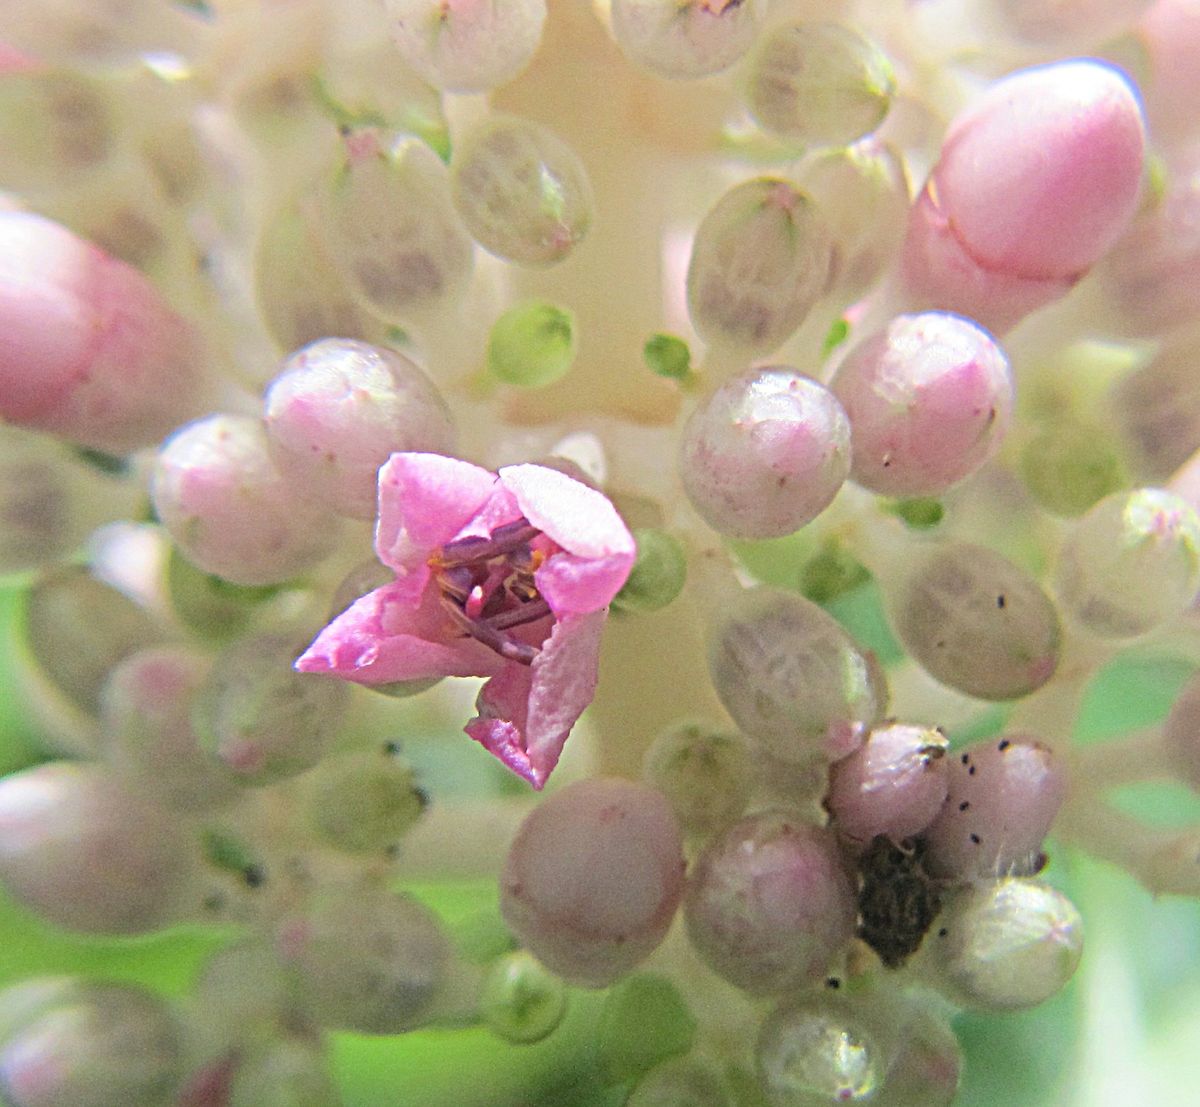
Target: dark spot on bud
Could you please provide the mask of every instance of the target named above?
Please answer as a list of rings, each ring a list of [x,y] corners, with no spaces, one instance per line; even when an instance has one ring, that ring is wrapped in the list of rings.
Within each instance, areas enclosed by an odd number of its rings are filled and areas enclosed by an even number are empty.
[[[958,809],[960,812],[964,812],[969,809],[969,801],[963,800],[959,805]]]
[[[972,765],[968,769],[968,775],[973,777],[976,773],[976,766]]]
[[[942,927],[937,931],[937,936],[943,938],[948,935],[948,928]]]
[[[413,789],[414,794],[422,811],[426,810],[432,802],[431,796],[424,788],[418,787]]]
[[[970,840],[973,844],[977,845],[981,844],[981,837],[975,833],[971,833],[969,836]]]
[[[258,888],[265,882],[266,878],[265,870],[260,865],[252,864],[246,867],[242,873],[242,878],[247,887],[252,888]]]
[[[1004,609],[1006,605],[1006,597],[1002,594],[997,596],[996,602],[997,608]]]
[[[835,977],[829,977],[825,982],[826,987],[832,990],[836,990],[840,988],[840,980]]]
[[[961,755],[961,763],[964,765],[969,765],[970,759],[969,754],[965,753]]]
[[[998,750],[1002,752],[1006,750],[1011,745],[1011,741],[1007,739],[1002,739],[998,744]]]

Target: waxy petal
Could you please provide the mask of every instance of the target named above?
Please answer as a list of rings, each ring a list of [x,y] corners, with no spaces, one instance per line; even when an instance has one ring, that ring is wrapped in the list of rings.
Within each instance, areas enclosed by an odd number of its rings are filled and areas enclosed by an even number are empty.
[[[584,615],[568,615],[558,621],[531,667],[511,666],[488,682],[481,691],[476,705],[481,715],[468,724],[465,732],[539,790],[557,763],[570,730],[594,696],[598,675],[600,638],[606,616],[603,610]]]
[[[410,601],[406,584],[398,582],[381,587],[359,599],[325,628],[294,665],[299,672],[326,673],[358,683],[379,684],[447,676],[489,676],[503,671],[507,663],[491,650],[472,639],[458,636],[430,596],[417,607]]]

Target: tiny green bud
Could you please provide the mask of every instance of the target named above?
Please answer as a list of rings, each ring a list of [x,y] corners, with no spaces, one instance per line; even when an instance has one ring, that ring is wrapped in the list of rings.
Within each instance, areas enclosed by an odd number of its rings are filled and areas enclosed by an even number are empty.
[[[643,348],[643,357],[649,369],[657,375],[683,382],[692,378],[691,354],[687,343],[673,335],[658,333],[648,339]]]
[[[172,545],[166,566],[166,583],[172,610],[189,628],[209,638],[222,639],[231,637],[243,629],[262,603],[276,596],[282,590],[279,585],[239,585],[202,571],[181,555]]]
[[[311,817],[318,834],[335,848],[348,852],[368,852],[385,848],[399,839],[416,823],[426,804],[424,793],[416,786],[411,768],[401,760],[376,753],[367,753],[342,758],[323,767],[312,797]]]
[[[1125,477],[1119,455],[1110,438],[1102,430],[1074,422],[1056,422],[1043,429],[1028,442],[1020,457],[1020,474],[1031,495],[1045,510],[1055,515],[1072,517],[1081,515],[1101,499],[1122,487]]]
[[[905,523],[911,529],[929,529],[939,524],[944,516],[944,507],[940,501],[931,497],[918,497],[895,501],[888,509]]]
[[[666,796],[681,826],[686,832],[701,834],[719,829],[741,815],[749,799],[753,784],[751,762],[745,742],[735,733],[722,733],[703,723],[682,722],[659,734],[647,751],[643,767],[643,778]]]
[[[486,1026],[499,1037],[512,1044],[533,1044],[546,1038],[560,1025],[566,1009],[566,991],[563,981],[544,967],[528,952],[520,950],[501,955],[492,965],[484,981],[480,1002],[480,1014]]]
[[[697,1028],[696,1020],[673,984],[664,977],[645,973],[639,973],[629,977],[611,990],[606,998],[601,1017],[598,1038],[598,1052],[601,1069],[610,1085],[638,1078],[666,1059],[684,1054],[691,1048]]]
[[[850,334],[850,323],[844,318],[838,318],[830,327],[823,342],[821,354],[822,359],[827,358],[832,351],[845,342]]]
[[[570,312],[547,302],[535,301],[518,305],[503,314],[492,327],[487,349],[487,362],[490,373],[505,383],[526,388],[540,388],[555,383],[568,372],[577,352],[574,315]]]
[[[816,603],[824,604],[852,591],[870,580],[870,572],[835,540],[827,540],[821,547],[803,566],[800,573],[800,590],[804,596]]]
[[[678,540],[665,531],[649,528],[640,528],[633,531],[637,549],[636,561],[625,584],[612,602],[617,609],[635,612],[649,612],[659,610],[673,601],[681,593],[686,577],[687,565],[684,550]]]

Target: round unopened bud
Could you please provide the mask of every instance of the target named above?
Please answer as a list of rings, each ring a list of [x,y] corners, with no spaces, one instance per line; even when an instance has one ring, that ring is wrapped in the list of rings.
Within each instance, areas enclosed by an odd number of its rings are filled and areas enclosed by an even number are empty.
[[[1172,493],[1155,489],[1117,493],[1099,502],[1077,521],[1061,548],[1055,588],[1069,618],[1092,633],[1105,638],[1123,638],[1139,636],[1182,614],[1194,601],[1200,586],[1200,517],[1186,501]]]
[[[888,698],[883,675],[873,658],[861,651],[840,625],[817,605],[797,595],[772,588],[753,588],[732,599],[709,638],[708,665],[715,692],[743,732],[776,759],[793,764],[836,761],[856,749],[869,729],[881,718]]]
[[[1200,444],[1200,382],[1195,371],[1196,359],[1194,343],[1185,339],[1168,344],[1144,366],[1119,378],[1112,390],[1108,406],[1116,427],[1120,428],[1124,451],[1130,456],[1131,467],[1139,480],[1149,483],[1165,482],[1184,464]]]
[[[851,469],[851,425],[837,398],[825,386],[785,366],[751,370],[727,381],[691,415],[681,438],[680,475],[690,501],[704,520],[721,533],[740,538],[780,537],[804,527],[831,503]]]
[[[939,918],[937,930],[925,944],[923,958],[929,978],[955,1002],[969,1008],[987,1011],[1009,1011],[1033,1007],[1052,997],[1070,980],[1079,962],[1083,943],[1082,919],[1071,901],[1056,889],[1027,879],[1013,878],[965,889],[954,896]]]
[[[184,1046],[182,1028],[167,1000],[134,985],[94,982],[70,977],[25,982],[0,994],[0,1081],[5,1103],[17,1107],[157,1107],[170,1102],[182,1076]]]
[[[264,419],[271,454],[278,468],[297,489],[329,510],[356,518],[374,519],[377,511],[377,471],[394,451],[449,453],[455,440],[451,415],[434,385],[412,361],[398,352],[350,339],[325,338],[291,354],[265,394]]]
[[[653,612],[665,607],[678,597],[684,586],[687,570],[687,560],[682,544],[668,532],[652,528],[638,528],[633,531],[637,552],[635,562],[625,583],[612,602],[615,609],[640,613]]]
[[[826,997],[786,1001],[771,1014],[760,1031],[756,1052],[760,1080],[772,1107],[808,1107],[872,1101],[882,1081],[887,1061],[873,1033],[860,1016],[844,1004]]]
[[[596,1050],[599,1067],[607,1084],[627,1083],[639,1077],[667,1058],[688,1053],[696,1037],[697,1023],[683,996],[667,977],[646,973],[635,973],[614,986],[606,996],[597,1035]]]
[[[361,853],[384,849],[398,841],[418,820],[427,803],[426,795],[416,786],[412,768],[400,759],[385,752],[376,751],[338,757],[322,766],[309,800],[310,818],[318,834],[331,845],[346,852]]]
[[[546,14],[546,0],[384,0],[391,20],[392,36],[402,56],[417,73],[436,88],[454,92],[485,92],[515,77],[528,64],[540,42]]]
[[[316,764],[331,744],[348,701],[348,689],[342,681],[294,672],[291,665],[303,646],[286,635],[260,635],[241,640],[223,651],[216,659],[194,699],[191,719],[203,746],[227,766],[241,782],[258,785],[267,784],[303,772]]]
[[[274,945],[281,963],[290,971],[293,991],[306,1015],[321,1026],[370,1034],[395,1034],[421,1025],[429,1016],[445,982],[451,956],[451,945],[434,915],[411,897],[359,888],[321,896],[308,910],[284,917],[275,928]]]
[[[612,0],[612,26],[614,37],[631,61],[654,74],[671,79],[693,79],[716,73],[730,66],[747,51],[766,18],[767,4],[762,0]]]
[[[882,1101],[890,1107],[950,1107],[958,1091],[963,1069],[963,1053],[953,1030],[942,1014],[916,1009],[903,1023],[897,1037],[897,1051],[887,1071]]]
[[[211,809],[229,801],[239,791],[236,778],[222,763],[202,749],[191,720],[192,701],[208,673],[209,661],[202,653],[182,647],[166,647],[138,652],[113,670],[103,692],[101,722],[108,757],[119,770],[169,808],[193,811]]]
[[[295,1037],[287,1037],[260,1046],[237,1064],[229,1094],[228,1107],[340,1107],[342,1101],[319,1043]]]
[[[139,934],[159,928],[174,919],[193,871],[193,856],[175,813],[156,805],[98,765],[66,762],[51,762],[4,777],[0,783],[0,879],[15,897],[53,924],[86,933]]]
[[[890,496],[926,496],[941,493],[975,472],[994,454],[1008,428],[1013,400],[1013,382],[1007,358],[992,337],[969,320],[954,315],[933,312],[896,317],[886,328],[855,347],[841,363],[830,386],[844,408],[852,430],[852,479],[872,490]]]
[[[946,751],[949,745],[943,733],[933,728],[894,723],[873,729],[862,746],[831,767],[825,804],[839,833],[857,842],[869,842],[878,835],[885,835],[895,842],[917,835],[931,823],[941,809],[947,794]]]
[[[520,950],[502,955],[491,966],[484,981],[480,998],[480,1013],[485,1025],[500,1038],[513,1044],[531,1044],[543,1040],[559,1026],[566,1011],[567,999],[563,981],[551,973],[526,951]]]
[[[626,1102],[626,1107],[732,1107],[734,1102],[719,1075],[712,1067],[691,1058],[669,1060],[656,1067],[638,1081]]]
[[[687,275],[687,301],[690,320],[708,344],[749,355],[765,354],[777,348],[795,331],[826,290],[831,275],[832,249],[830,234],[811,199],[788,182],[778,178],[759,178],[735,186],[707,213],[697,229]]]
[[[174,434],[159,452],[152,479],[151,494],[155,512],[181,551],[200,568],[237,584],[254,585],[280,582],[313,566],[329,553],[336,540],[336,530],[327,514],[306,501],[274,463],[261,422],[248,416],[214,415],[191,424]]]
[[[952,542],[938,548],[917,565],[893,595],[892,621],[898,637],[911,655],[936,679],[969,695],[988,700],[1007,700],[1030,694],[1048,681],[1057,669],[1061,634],[1056,609],[1036,580],[1008,560],[987,548]]]
[[[754,993],[780,992],[806,986],[822,978],[836,954],[853,938],[856,914],[854,889],[831,832],[804,823],[789,813],[771,811],[748,817],[728,828],[703,851],[690,877],[685,900],[685,919],[690,940],[710,968],[741,988]]]
[[[878,46],[851,29],[837,23],[787,23],[770,32],[755,49],[748,67],[748,103],[752,114],[765,129],[777,135],[806,144],[846,146],[874,130],[887,114],[895,84],[890,63]]]
[[[486,249],[504,259],[524,266],[549,266],[565,259],[587,232],[592,222],[594,205],[591,188],[583,163],[572,149],[547,128],[520,118],[491,115],[456,147],[451,169],[451,184],[456,207],[471,235]]]
[[[666,795],[683,830],[691,834],[705,834],[721,828],[742,814],[754,785],[749,751],[739,735],[720,731],[703,723],[682,722],[661,733],[648,748],[643,763],[643,774],[647,782]]]
[[[985,878],[1009,875],[1029,875],[1039,870],[1043,860],[1039,851],[1065,797],[1067,784],[1065,769],[1053,752],[1036,740],[1016,735],[980,741],[947,759],[948,796],[940,814],[923,836],[928,846],[924,864],[933,875],[960,879]]]
[[[1163,741],[1174,768],[1193,789],[1200,790],[1200,675],[1192,677],[1179,692],[1163,725]]]
[[[506,922],[525,946],[552,970],[571,982],[590,987],[604,987],[645,959],[662,941],[674,916],[682,893],[685,866],[679,830],[665,797],[645,785],[617,779],[593,779],[572,784],[545,800],[525,818],[509,850],[501,880],[501,909]]]
[[[1118,445],[1110,433],[1098,427],[1056,417],[1054,422],[1044,427],[1026,443],[1021,452],[1020,475],[1030,494],[1043,509],[1054,515],[1073,517],[1082,514],[1105,496],[1118,490],[1126,483]]]
[[[488,370],[497,378],[507,384],[525,388],[542,388],[559,381],[570,369],[576,356],[578,340],[575,329],[575,318],[571,312],[547,302],[533,301],[517,305],[504,312],[496,321],[489,335],[487,353]]]

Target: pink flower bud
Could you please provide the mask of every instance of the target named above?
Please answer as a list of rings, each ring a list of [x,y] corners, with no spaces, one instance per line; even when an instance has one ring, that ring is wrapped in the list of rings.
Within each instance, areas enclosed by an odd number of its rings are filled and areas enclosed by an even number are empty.
[[[682,896],[685,866],[679,829],[665,797],[645,785],[617,779],[594,779],[576,783],[553,795],[527,815],[510,848],[501,881],[501,907],[505,920],[520,941],[548,967],[569,981],[589,987],[604,987],[645,959],[662,942]]]
[[[1200,7],[1192,0],[1157,0],[1139,24],[1139,37],[1148,57],[1149,73],[1145,88],[1147,114],[1154,134],[1162,141],[1196,134],[1198,121],[1195,106],[1200,100]]]
[[[190,326],[172,311],[141,273],[47,219],[27,213],[0,211],[0,330],[6,336],[0,356],[0,417],[21,425],[53,433],[85,446],[118,454],[155,443],[174,426],[202,411],[204,386],[200,345]]]
[[[946,737],[932,728],[894,723],[872,731],[863,746],[831,767],[829,789],[824,802],[840,834],[859,842],[868,842],[878,835],[886,835],[897,843],[926,829],[940,811],[947,795]]]
[[[755,993],[773,993],[803,987],[823,977],[836,953],[854,936],[855,892],[831,833],[784,812],[772,811],[742,819],[710,844],[698,860],[689,881],[685,904],[686,927],[693,945],[712,969],[739,987]]]
[[[1040,869],[1040,848],[1067,793],[1065,771],[1053,752],[1033,738],[1014,736],[978,742],[950,759],[948,796],[939,816],[924,836],[929,846],[924,861],[931,874],[965,879],[1003,875],[1028,875]]]
[[[1145,140],[1144,123],[1136,92],[1118,69],[1093,60],[1069,60],[1017,72],[996,83],[951,124],[938,160],[912,212],[901,269],[910,293],[920,304],[955,311],[976,319],[993,331],[1005,331],[1029,312],[1062,296],[1119,237],[1133,216],[1140,188]]]

